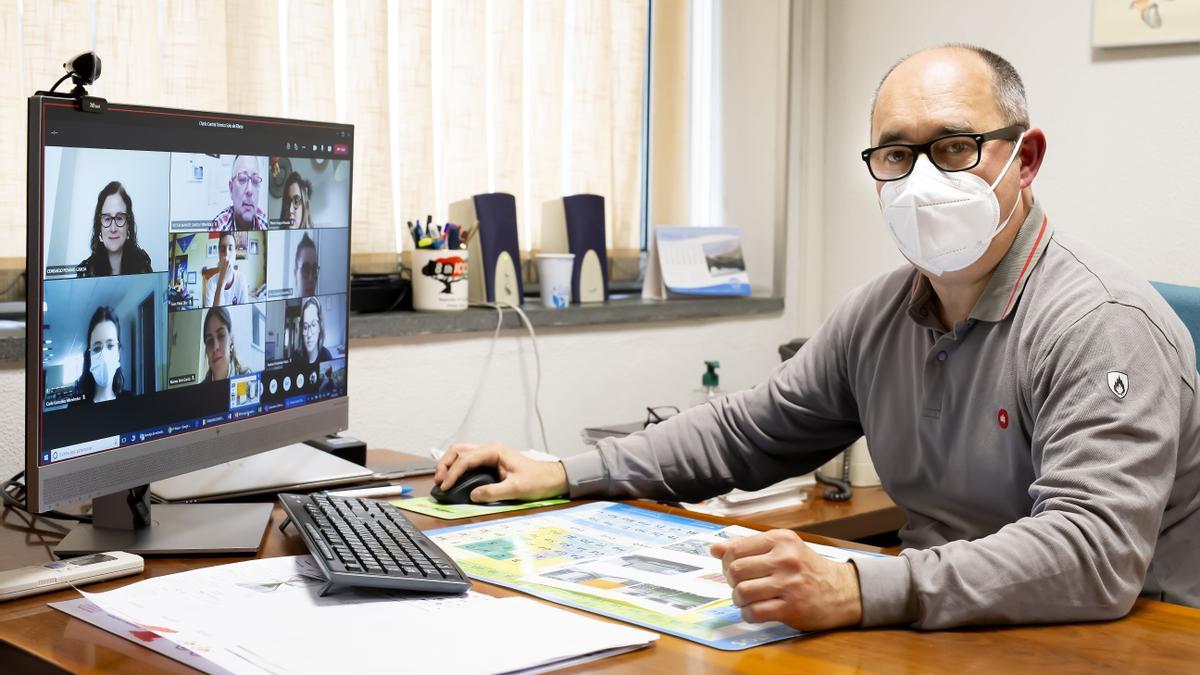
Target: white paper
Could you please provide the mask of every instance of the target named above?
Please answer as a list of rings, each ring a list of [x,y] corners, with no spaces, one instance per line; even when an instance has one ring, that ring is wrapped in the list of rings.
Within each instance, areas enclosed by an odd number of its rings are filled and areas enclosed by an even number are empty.
[[[536,667],[586,655],[598,657],[644,646],[657,639],[657,634],[579,615],[525,598],[499,599],[473,592],[459,596],[414,596],[368,589],[348,589],[320,598],[319,570],[308,556],[259,559],[153,578],[104,593],[84,594],[87,600],[113,619],[140,626],[181,647],[208,664],[200,669],[216,673],[430,672],[493,673]]]

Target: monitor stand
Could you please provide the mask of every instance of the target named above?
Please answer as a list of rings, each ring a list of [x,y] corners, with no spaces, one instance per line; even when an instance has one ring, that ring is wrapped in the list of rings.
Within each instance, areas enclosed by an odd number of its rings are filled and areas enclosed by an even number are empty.
[[[74,527],[55,549],[55,554],[61,558],[100,552],[121,551],[143,555],[253,555],[258,551],[270,521],[273,503],[159,504],[151,509],[148,484],[137,488],[93,499],[92,524],[82,523]]]

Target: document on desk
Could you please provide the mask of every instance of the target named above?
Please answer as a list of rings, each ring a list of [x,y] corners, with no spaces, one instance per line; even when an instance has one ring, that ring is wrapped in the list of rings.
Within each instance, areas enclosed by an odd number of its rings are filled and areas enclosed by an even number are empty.
[[[349,589],[324,598],[316,595],[323,582],[318,568],[307,555],[254,560],[156,577],[103,593],[83,593],[84,598],[51,604],[55,608],[208,673],[235,674],[362,672],[415,672],[502,673],[558,667],[622,653],[652,644],[657,634],[568,612],[527,598],[496,598],[472,592],[462,596],[410,596],[392,591]]]
[[[800,635],[796,630],[779,623],[752,624],[744,622],[721,575],[721,564],[707,553],[715,541],[757,533],[746,528],[725,526],[617,503],[595,502],[567,509],[445,528],[426,532],[473,578],[513,588],[545,599],[622,620],[720,649],[737,650]],[[809,544],[820,554],[842,562],[858,555],[873,557],[877,554]]]

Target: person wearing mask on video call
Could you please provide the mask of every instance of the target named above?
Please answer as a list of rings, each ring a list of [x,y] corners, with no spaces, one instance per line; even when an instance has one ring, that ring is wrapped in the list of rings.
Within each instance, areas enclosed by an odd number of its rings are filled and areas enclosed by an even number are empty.
[[[250,369],[242,365],[238,359],[236,353],[234,332],[230,314],[224,307],[214,307],[208,311],[203,324],[203,341],[209,370],[203,381],[208,382],[225,380],[231,377],[249,374]]]
[[[77,266],[83,269],[79,272],[78,277],[94,277],[127,274],[152,273],[150,256],[138,245],[136,224],[131,199],[120,181],[112,181],[101,190],[98,196],[93,219],[92,236],[90,242],[91,254]]]
[[[83,397],[84,402],[98,403],[130,395],[124,388],[124,375],[121,369],[120,356],[120,327],[119,320],[112,308],[107,306],[99,306],[88,323],[87,340],[83,352],[83,372],[76,384],[76,392]]]
[[[211,274],[207,282],[206,299],[208,306],[213,307],[242,304],[256,300],[261,289],[249,291],[244,275],[238,271],[236,263],[236,238],[233,232],[220,235],[218,250],[219,261],[216,268],[207,272]]]
[[[317,286],[319,274],[318,254],[315,241],[306,233],[297,246],[294,268],[295,297],[309,297],[317,294]]]
[[[325,333],[324,328],[323,311],[317,298],[311,297],[303,301],[301,316],[301,338],[299,347],[294,353],[292,358],[293,364],[299,366],[310,365],[323,361],[332,360],[331,352],[324,346]]]
[[[310,203],[312,191],[312,183],[293,170],[287,177],[285,182],[279,218],[290,222],[290,229],[311,229],[313,226],[310,215]]]
[[[216,215],[211,224],[211,231],[252,230],[268,230],[268,220],[265,212],[258,205],[259,188],[262,181],[257,157],[238,155],[234,160],[229,186],[231,204]]]

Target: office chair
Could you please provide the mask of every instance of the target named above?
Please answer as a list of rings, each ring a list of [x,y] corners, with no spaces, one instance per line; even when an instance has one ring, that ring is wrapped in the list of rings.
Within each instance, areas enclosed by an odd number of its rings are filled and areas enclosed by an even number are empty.
[[[1152,286],[1162,295],[1180,318],[1191,335],[1195,345],[1200,349],[1200,287],[1196,287],[1156,282],[1151,282]]]

